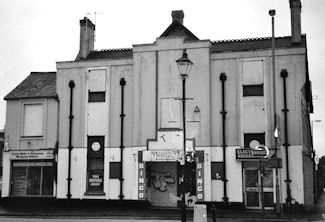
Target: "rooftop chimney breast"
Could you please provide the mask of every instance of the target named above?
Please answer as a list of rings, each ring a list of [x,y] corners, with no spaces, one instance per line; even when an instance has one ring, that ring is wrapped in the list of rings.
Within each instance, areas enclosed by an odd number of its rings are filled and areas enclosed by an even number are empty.
[[[79,52],[77,56],[76,60],[79,60],[86,59],[89,53],[89,52],[94,50],[94,38],[95,26],[91,21],[91,20],[86,17],[83,18],[85,19],[80,20],[80,45]]]
[[[292,42],[294,44],[296,44],[301,42],[301,1],[299,0],[289,0],[291,13],[291,24]]]
[[[183,24],[184,14],[183,10],[174,10],[176,11],[172,11],[172,21],[173,23],[176,19],[179,23]]]

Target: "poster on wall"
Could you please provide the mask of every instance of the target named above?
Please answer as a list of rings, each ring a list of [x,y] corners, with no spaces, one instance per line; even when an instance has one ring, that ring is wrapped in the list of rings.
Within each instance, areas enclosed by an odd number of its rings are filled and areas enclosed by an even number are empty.
[[[103,170],[91,170],[89,171],[88,180],[88,191],[91,192],[102,192],[103,190]]]

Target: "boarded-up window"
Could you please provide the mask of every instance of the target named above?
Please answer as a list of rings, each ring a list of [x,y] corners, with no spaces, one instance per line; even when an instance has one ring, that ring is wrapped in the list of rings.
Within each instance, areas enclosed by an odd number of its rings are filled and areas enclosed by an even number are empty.
[[[89,81],[89,91],[94,92],[96,92],[105,91],[106,87],[106,70],[100,69],[102,70],[90,70],[89,73],[88,77]]]
[[[243,77],[242,75],[243,80],[243,82],[242,80],[243,85],[256,85],[263,84],[264,82],[264,67],[263,60],[254,60],[250,61],[243,61],[243,71]]]
[[[23,107],[23,133],[22,131],[23,136],[27,137],[34,136],[42,136],[43,134],[43,104],[24,104]]]
[[[178,100],[174,98],[162,98],[161,101],[161,127],[164,128],[180,128],[180,100]]]
[[[106,70],[91,70],[89,71],[88,80],[89,84],[88,85],[88,102],[105,102],[106,92],[105,94],[106,88]]]

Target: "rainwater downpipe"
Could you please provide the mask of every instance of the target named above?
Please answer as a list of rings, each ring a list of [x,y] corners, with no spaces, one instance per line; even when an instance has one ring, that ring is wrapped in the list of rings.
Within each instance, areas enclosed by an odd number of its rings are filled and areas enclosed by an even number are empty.
[[[286,69],[282,69],[280,74],[283,79],[283,85],[284,105],[284,109],[281,110],[284,112],[284,136],[285,136],[284,140],[284,144],[286,156],[286,181],[285,179],[286,185],[286,190],[287,194],[286,203],[290,205],[292,200],[291,193],[290,183],[291,183],[290,177],[289,166],[289,156],[288,149],[290,145],[288,142],[288,119],[287,114],[289,110],[287,107],[286,79],[288,77],[288,73]]]
[[[120,193],[119,197],[122,201],[124,197],[123,192],[123,182],[124,178],[123,177],[123,158],[124,140],[124,119],[125,115],[124,112],[124,87],[126,84],[126,82],[124,78],[121,78],[120,82],[121,88],[121,112],[120,116],[121,120],[120,145],[120,154],[121,158],[120,171],[120,179],[119,177],[120,183]]]
[[[226,74],[225,73],[221,73],[220,75],[220,79],[222,84],[222,111],[219,112],[222,114],[222,139],[223,157],[223,165],[224,173],[223,177],[224,193],[223,201],[226,206],[228,204],[227,189],[227,181],[228,181],[226,176],[226,146],[227,148],[226,141],[226,115],[227,113],[225,109],[225,82],[227,78]]]
[[[68,155],[68,179],[67,177],[68,185],[68,190],[67,192],[68,204],[71,198],[71,160],[71,152],[73,148],[72,143],[72,124],[74,116],[73,115],[73,89],[75,86],[75,84],[73,80],[70,80],[69,84],[70,92],[70,104],[69,123],[69,136]]]

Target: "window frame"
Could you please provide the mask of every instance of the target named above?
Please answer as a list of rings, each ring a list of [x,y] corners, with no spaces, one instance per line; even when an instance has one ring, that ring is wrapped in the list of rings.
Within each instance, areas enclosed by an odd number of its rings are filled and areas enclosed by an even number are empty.
[[[22,101],[20,105],[20,110],[21,108],[20,114],[20,118],[19,122],[20,126],[20,138],[24,139],[25,138],[41,138],[45,137],[46,123],[46,115],[47,109],[46,105],[45,100],[36,100],[34,101]],[[27,105],[41,105],[42,107],[41,125],[41,135],[25,135],[25,106],[29,106]]]

